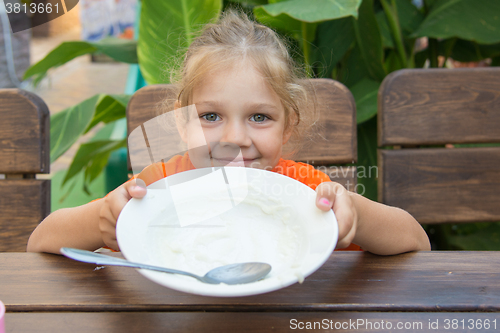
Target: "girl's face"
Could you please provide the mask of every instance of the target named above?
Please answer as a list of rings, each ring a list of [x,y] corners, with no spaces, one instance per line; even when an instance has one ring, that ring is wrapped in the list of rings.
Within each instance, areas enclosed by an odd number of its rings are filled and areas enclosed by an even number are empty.
[[[282,147],[290,137],[291,131],[285,131],[285,112],[282,104],[278,96],[268,85],[263,78],[252,65],[247,62],[242,62],[227,70],[211,75],[193,90],[192,100],[196,107],[197,118],[188,122],[186,129],[181,135],[190,150],[190,157],[195,167],[204,166],[243,166],[270,170],[276,166],[282,154]],[[200,146],[200,141],[205,141],[208,147],[208,152],[204,154],[202,149],[191,149]],[[204,135],[200,135],[200,127]]]

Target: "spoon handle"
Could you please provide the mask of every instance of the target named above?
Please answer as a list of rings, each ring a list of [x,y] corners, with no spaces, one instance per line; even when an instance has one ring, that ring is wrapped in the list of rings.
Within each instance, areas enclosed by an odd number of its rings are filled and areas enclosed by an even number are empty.
[[[89,251],[78,249],[64,247],[60,249],[61,253],[67,257],[78,261],[100,265],[119,266],[152,270],[157,271],[168,273],[186,275],[197,279],[204,282],[200,276],[187,272],[178,270],[155,266],[143,264],[132,262],[126,260],[105,255]]]

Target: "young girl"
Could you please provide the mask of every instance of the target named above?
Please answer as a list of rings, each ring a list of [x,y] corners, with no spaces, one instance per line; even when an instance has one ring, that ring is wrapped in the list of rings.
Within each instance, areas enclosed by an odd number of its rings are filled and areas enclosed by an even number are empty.
[[[339,236],[337,248],[347,248],[352,242],[369,252],[385,255],[421,250],[430,250],[429,240],[418,222],[406,211],[371,201],[355,193],[346,191],[340,184],[330,181],[329,177],[306,164],[283,159],[283,146],[288,140],[297,139],[299,132],[299,125],[307,121],[307,91],[297,76],[294,65],[284,45],[272,30],[233,12],[227,12],[217,24],[207,26],[201,35],[190,45],[183,64],[181,79],[178,83],[179,92],[175,106],[176,110],[189,105],[195,105],[196,115],[208,145],[208,154],[195,155],[193,150],[181,156],[176,156],[166,163],[152,164],[139,174],[137,178],[125,183],[110,193],[104,198],[79,207],[58,210],[47,217],[33,232],[28,243],[27,250],[57,253],[62,246],[93,250],[106,246],[119,251],[115,231],[117,218],[127,202],[132,198],[142,198],[146,193],[145,186],[171,174],[207,165],[215,166],[234,165],[264,169],[292,177],[316,190],[317,194],[316,206],[323,211],[333,209],[339,223]],[[188,126],[178,129],[182,138],[191,148],[197,139]]]

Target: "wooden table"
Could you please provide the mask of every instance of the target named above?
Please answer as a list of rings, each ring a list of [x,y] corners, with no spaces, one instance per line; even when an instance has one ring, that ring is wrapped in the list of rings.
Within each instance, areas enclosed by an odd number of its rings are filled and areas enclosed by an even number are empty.
[[[27,253],[0,253],[0,298],[6,305],[6,332],[163,332],[167,331],[184,332],[267,332],[304,331],[309,327],[325,331],[385,331],[420,332],[429,330],[429,325],[449,332],[478,331],[480,324],[483,331],[500,331],[500,252],[424,252],[385,257],[359,252],[335,252],[319,270],[307,278],[304,283],[266,294],[239,298],[218,298],[197,296],[171,290],[149,281],[132,268],[108,267],[96,270],[94,265],[77,262],[58,255]]]

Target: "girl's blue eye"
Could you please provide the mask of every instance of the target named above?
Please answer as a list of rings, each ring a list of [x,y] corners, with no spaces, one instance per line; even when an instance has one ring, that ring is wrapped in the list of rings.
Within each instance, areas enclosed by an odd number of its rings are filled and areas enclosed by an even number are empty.
[[[265,121],[268,117],[262,114],[257,114],[252,116],[252,120],[256,122],[261,122]]]
[[[214,113],[208,113],[203,115],[202,114],[202,118],[203,118],[208,121],[212,122],[218,120],[218,115]]]

